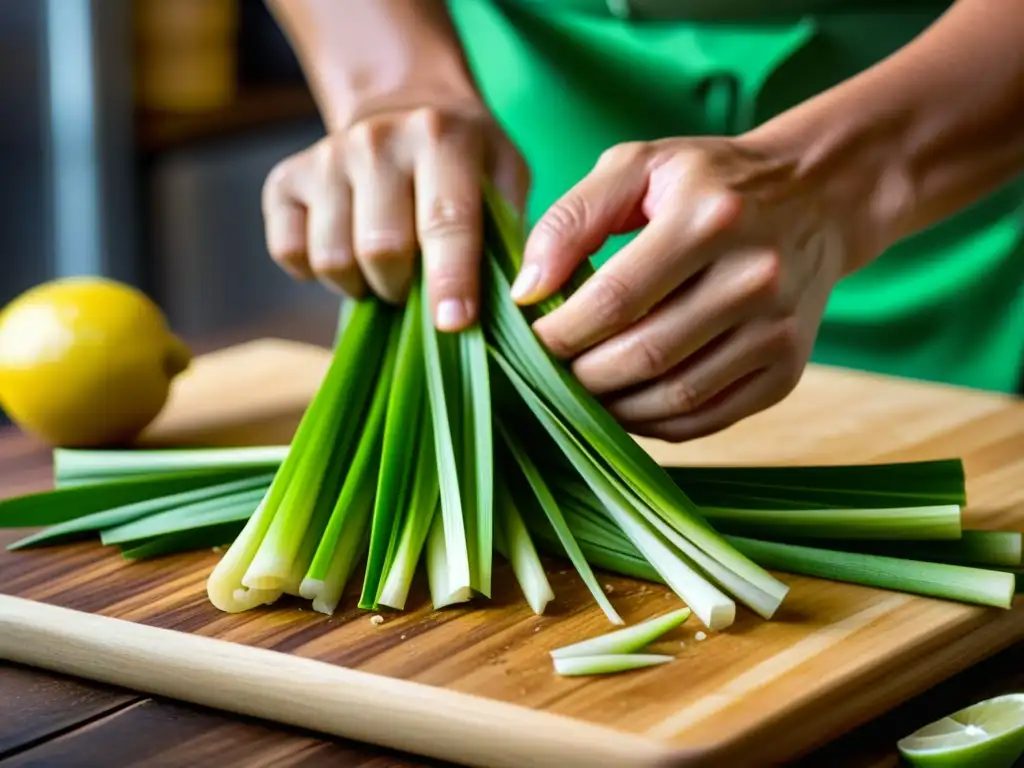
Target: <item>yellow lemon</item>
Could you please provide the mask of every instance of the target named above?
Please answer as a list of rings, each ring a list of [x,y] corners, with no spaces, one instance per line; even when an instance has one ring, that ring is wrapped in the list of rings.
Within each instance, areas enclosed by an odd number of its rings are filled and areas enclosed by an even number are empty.
[[[68,447],[98,447],[130,443],[164,408],[172,379],[188,367],[192,356],[186,345],[169,330],[163,313],[145,294],[129,286],[103,278],[79,277],[50,281],[27,291],[0,311],[0,405],[14,423],[52,445]]]

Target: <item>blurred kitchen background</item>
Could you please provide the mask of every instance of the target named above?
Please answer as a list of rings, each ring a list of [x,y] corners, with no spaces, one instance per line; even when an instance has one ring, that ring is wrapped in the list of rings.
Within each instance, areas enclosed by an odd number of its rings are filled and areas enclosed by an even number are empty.
[[[204,340],[262,333],[330,339],[337,300],[318,286],[293,284],[266,256],[259,195],[266,173],[279,160],[320,138],[324,130],[294,55],[262,0],[1,0],[0,11],[0,227],[4,241],[0,264],[0,306],[35,283],[65,275],[102,274],[139,286],[162,306],[174,328],[189,339]]]

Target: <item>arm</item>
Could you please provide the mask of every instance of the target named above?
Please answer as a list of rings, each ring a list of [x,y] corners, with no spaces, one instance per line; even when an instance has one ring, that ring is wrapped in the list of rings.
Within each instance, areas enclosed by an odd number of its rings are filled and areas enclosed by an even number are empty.
[[[554,353],[571,361],[577,375],[633,433],[680,441],[715,432],[777,403],[795,387],[808,360],[832,289],[841,277],[873,261],[892,244],[986,195],[1024,170],[1024,0],[959,0],[946,14],[910,44],[877,65],[738,138],[675,138],[621,145],[606,152],[593,171],[551,208],[531,233],[513,295],[522,304],[537,302],[565,283],[577,265],[614,233],[642,230],[560,307],[536,322],[533,329]]]
[[[859,247],[851,268],[862,266],[897,241],[939,221],[988,194],[1024,170],[1024,0],[959,0],[933,25],[909,45],[860,75],[781,115],[748,134],[742,141],[757,151],[773,155],[790,168],[795,182],[824,191],[834,206],[859,208],[867,231],[877,232],[878,238]]]
[[[328,286],[357,297],[368,288],[386,300],[400,304],[405,299],[413,279],[417,254],[422,252],[424,278],[437,328],[450,331],[460,330],[475,322],[479,307],[479,264],[482,247],[482,197],[479,183],[485,174],[518,206],[524,201],[529,178],[522,160],[482,101],[443,0],[266,0],[295,49],[322,113],[329,135],[308,150],[286,159],[271,172],[264,186],[263,205],[268,249],[275,260],[296,279],[318,278]]]

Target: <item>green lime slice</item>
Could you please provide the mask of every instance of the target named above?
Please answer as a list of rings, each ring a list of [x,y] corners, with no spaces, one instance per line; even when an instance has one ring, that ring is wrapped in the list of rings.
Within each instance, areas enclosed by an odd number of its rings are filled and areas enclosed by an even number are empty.
[[[909,763],[924,768],[956,768],[963,766],[973,768],[1010,768],[1024,751],[1024,694],[1015,693],[992,698],[972,705],[923,727],[897,743],[898,750]]]

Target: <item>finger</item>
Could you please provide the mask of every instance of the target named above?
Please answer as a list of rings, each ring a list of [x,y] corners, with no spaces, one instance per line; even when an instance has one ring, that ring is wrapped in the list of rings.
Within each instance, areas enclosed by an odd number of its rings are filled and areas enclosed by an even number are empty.
[[[352,247],[352,198],[347,179],[340,173],[324,173],[322,182],[310,201],[308,209],[308,255],[310,267],[320,281],[329,288],[355,298],[365,295],[366,286],[358,267]]]
[[[734,385],[704,407],[690,414],[660,421],[651,421],[628,425],[627,429],[635,434],[671,442],[681,442],[707,436],[723,430],[742,420],[776,404],[792,391],[795,382],[786,366],[781,365],[754,373],[737,381]]]
[[[519,153],[512,145],[502,142],[495,152],[489,170],[491,179],[498,190],[503,196],[521,215],[525,213],[526,202],[531,183],[530,173],[528,167]]]
[[[617,391],[660,376],[676,366],[730,329],[769,307],[778,289],[780,266],[774,254],[760,251],[735,254],[714,264],[692,285],[687,284],[636,324],[580,356],[573,365],[574,373],[592,393],[601,394]]]
[[[620,421],[632,424],[649,421],[661,421],[696,412],[748,375],[769,368],[778,361],[788,358],[796,342],[791,323],[766,321],[746,324],[711,347],[707,353],[687,362],[649,385],[607,403],[608,410]]]
[[[307,172],[305,156],[292,156],[275,166],[267,176],[262,190],[261,203],[264,222],[266,245],[271,258],[294,279],[304,281],[312,279],[313,274],[307,260],[307,229],[305,200],[300,191],[302,174]]]
[[[614,148],[605,153],[591,172],[547,210],[530,233],[524,252],[523,265],[512,287],[512,298],[521,305],[533,304],[549,296],[566,282],[580,264],[600,248],[610,235],[624,231],[627,221],[633,220],[634,228],[643,222],[634,220],[646,188],[645,156],[642,144],[627,144]]]
[[[352,243],[355,258],[366,281],[377,295],[391,303],[402,303],[406,297],[413,277],[415,249],[415,227],[412,178],[389,157],[390,136],[376,125],[361,125],[351,131],[346,161],[352,193]]]
[[[552,353],[559,357],[570,358],[607,339],[636,322],[668,295],[707,265],[718,252],[715,240],[739,214],[740,204],[738,196],[713,190],[706,193],[695,192],[696,203],[666,205],[661,214],[651,221],[636,238],[610,259],[561,306],[536,322],[533,329]]]
[[[424,272],[432,313],[437,329],[444,331],[460,331],[476,321],[479,304],[479,276],[482,247],[482,201],[480,185],[483,164],[482,149],[478,142],[466,136],[451,136],[420,153],[415,170],[417,231],[423,256]]]

